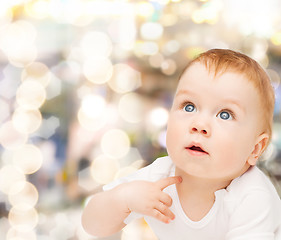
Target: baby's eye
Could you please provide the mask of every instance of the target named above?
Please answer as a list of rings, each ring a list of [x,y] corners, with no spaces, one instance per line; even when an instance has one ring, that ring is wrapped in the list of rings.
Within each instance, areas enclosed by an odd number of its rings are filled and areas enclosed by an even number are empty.
[[[196,107],[191,103],[189,103],[184,106],[184,110],[187,112],[192,112],[196,111]]]
[[[218,117],[222,119],[223,120],[232,120],[233,118],[233,116],[231,112],[227,111],[223,110],[225,111],[221,111],[218,115]]]

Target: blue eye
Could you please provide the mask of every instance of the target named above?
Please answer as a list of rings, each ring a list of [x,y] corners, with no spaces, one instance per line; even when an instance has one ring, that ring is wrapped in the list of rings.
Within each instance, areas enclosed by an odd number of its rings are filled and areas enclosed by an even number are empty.
[[[194,112],[196,109],[194,105],[190,103],[186,105],[185,104],[184,110],[187,112]]]
[[[232,114],[227,111],[223,111],[219,113],[218,116],[223,120],[232,120],[233,119]]]

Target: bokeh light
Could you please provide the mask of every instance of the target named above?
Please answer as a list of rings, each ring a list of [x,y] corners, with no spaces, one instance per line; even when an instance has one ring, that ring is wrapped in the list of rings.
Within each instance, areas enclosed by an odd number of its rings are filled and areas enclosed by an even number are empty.
[[[34,18],[41,19],[43,19],[47,17],[49,12],[50,5],[48,1],[44,0],[39,0],[37,1],[33,1],[25,5],[25,10],[28,15]]]
[[[34,145],[28,144],[26,144],[21,147],[15,150],[13,156],[13,161],[14,165],[18,167],[26,174],[31,174],[37,171],[42,166],[43,158],[42,154],[38,147]]]
[[[45,64],[38,62],[34,62],[27,66],[26,66],[22,73],[22,81],[26,81],[31,80],[41,83],[43,87],[45,87],[49,84],[51,76],[51,75],[48,68]]]
[[[35,81],[24,81],[18,89],[16,94],[17,102],[22,108],[29,109],[39,109],[46,99],[46,92],[43,86],[39,83]]]
[[[91,82],[97,84],[101,84],[105,83],[111,78],[113,70],[113,67],[111,61],[107,58],[103,58],[91,58],[84,62],[83,68],[83,72],[86,78]]]
[[[27,21],[20,20],[5,26],[5,28],[0,29],[0,48],[4,51],[7,56],[10,63],[18,67],[23,67],[31,63],[36,59],[37,55],[37,48],[33,45],[36,37],[36,29],[32,24]]]
[[[83,98],[82,103],[81,110],[88,116],[92,118],[99,117],[105,110],[106,104],[105,100],[101,96],[95,95],[88,95]]]
[[[137,14],[142,17],[147,18],[153,15],[154,11],[154,7],[153,7],[152,3],[143,1],[141,2],[137,5]]]
[[[9,58],[10,63],[17,67],[24,67],[36,60],[37,55],[37,51],[36,47],[31,45],[26,45],[28,46],[17,46],[9,50],[9,52],[7,52],[8,60]]]
[[[100,116],[96,117],[92,117],[83,111],[83,109],[80,109],[78,112],[78,116],[77,114],[78,120],[79,122],[82,127],[90,131],[95,131],[99,130],[106,125],[107,121],[107,120],[104,114]]]
[[[22,171],[21,171],[17,168],[15,166],[9,165],[4,165],[0,170],[0,191],[1,191],[6,194],[9,194],[14,192],[13,188],[18,189],[19,185],[16,184],[21,184],[24,180],[25,182],[25,176]]]
[[[167,110],[167,109],[161,107],[157,107],[152,110],[151,111],[148,116],[148,120],[151,125],[155,127],[162,128],[162,127],[166,126],[168,120],[168,116],[169,114]]]
[[[112,44],[110,38],[104,33],[102,32],[92,31],[85,34],[82,39],[80,45],[82,49],[83,57],[84,55],[85,59],[89,58],[92,58],[93,56],[98,57],[107,57],[111,54],[112,48]]]
[[[34,185],[29,182],[24,182],[24,184],[20,183],[20,186],[18,191],[14,190],[12,194],[9,194],[9,201],[12,206],[16,206],[20,204],[24,204],[28,206],[33,207],[37,204],[38,200],[38,192]]]
[[[163,32],[163,28],[161,24],[153,22],[147,22],[142,25],[140,30],[142,38],[144,39],[151,40],[156,40],[162,37]]]
[[[129,66],[125,64],[115,64],[113,70],[113,75],[111,79],[110,79],[108,83],[112,90],[118,93],[124,93],[132,91],[140,87],[141,85],[141,77],[140,73]]]
[[[0,12],[0,29],[4,27],[11,22],[13,17],[13,13],[12,10],[7,8],[1,7]],[[1,33],[1,29],[0,31]]]
[[[163,73],[167,75],[171,75],[175,73],[177,69],[177,66],[175,61],[171,59],[168,59],[164,60],[161,64],[161,69]]]
[[[0,126],[0,145],[1,143],[3,147],[7,149],[15,149],[23,145],[27,141],[28,137],[26,133],[19,132],[14,126],[12,122],[11,121],[7,121],[9,122],[6,122]]]
[[[145,109],[144,108],[143,102],[141,98],[138,94],[134,93],[128,93],[124,95],[123,95],[119,102],[118,108],[121,116],[125,121],[133,123],[137,123],[141,121],[142,121]]]
[[[6,27],[1,29],[0,46],[3,50],[3,51],[8,53],[14,49],[15,48],[20,47],[23,51],[26,46],[30,46],[35,40],[36,36],[36,30],[35,28],[30,22],[22,20],[19,20],[5,26]],[[1,33],[5,32],[5,34]]]
[[[38,214],[36,210],[28,205],[24,204],[19,204],[17,205],[12,207],[9,213],[8,219],[12,227],[21,232],[27,232],[33,230],[36,226],[38,222]]]
[[[10,228],[6,236],[6,240],[37,240],[36,234],[35,231],[31,231],[25,232],[19,231],[14,228]]]
[[[105,155],[100,155],[94,159],[91,165],[91,174],[94,180],[99,183],[102,184],[106,184],[114,180],[114,178],[119,169],[119,162],[115,158],[111,158]]]
[[[106,132],[103,136],[101,140],[101,147],[103,151],[104,154],[110,157],[115,158],[121,158],[125,156],[129,151],[130,147],[130,141],[128,136],[127,133],[120,129],[111,129]]]
[[[17,108],[13,114],[12,119],[14,127],[19,131],[19,132],[29,134],[35,132],[40,126],[42,122],[42,117],[40,111],[36,109],[37,110],[26,110],[21,108]]]

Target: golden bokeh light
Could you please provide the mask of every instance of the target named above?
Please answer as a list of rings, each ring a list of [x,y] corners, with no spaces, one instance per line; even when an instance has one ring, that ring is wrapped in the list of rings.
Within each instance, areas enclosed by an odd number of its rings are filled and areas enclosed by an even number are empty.
[[[8,121],[0,126],[0,145],[1,143],[4,148],[11,150],[11,149],[15,149],[21,146],[25,143],[26,143],[28,137],[26,133],[22,133],[17,130],[14,126],[12,122],[13,121]]]
[[[86,59],[88,58],[92,58],[93,56],[98,57],[107,57],[111,54],[112,50],[112,44],[110,39],[105,33],[96,31],[91,31],[87,33],[83,36],[83,37],[80,44],[84,58]]]
[[[106,132],[103,136],[101,140],[101,147],[104,154],[110,157],[115,158],[121,158],[123,157],[129,152],[130,148],[130,141],[128,136],[127,133],[122,130],[118,129],[111,129]]]
[[[26,144],[21,147],[15,150],[13,156],[13,161],[14,165],[18,167],[26,174],[31,174],[39,170],[42,165],[43,161],[43,156],[39,148],[34,145],[30,144]]]
[[[35,228],[38,222],[38,214],[36,210],[28,205],[24,204],[19,204],[17,205],[12,207],[9,213],[8,218],[10,225],[18,231],[22,232],[26,232],[31,231]]]
[[[159,46],[157,42],[151,41],[140,41],[136,42],[134,50],[135,55],[139,56],[137,57],[149,56],[157,54],[159,51]]]
[[[16,96],[16,100],[19,105],[20,106],[25,109],[36,109],[40,108],[46,99],[46,92],[43,86],[39,83],[35,81],[24,81],[20,86],[17,91]]]
[[[35,39],[37,34],[35,28],[32,24],[27,21],[19,20],[5,26],[0,32],[0,46],[4,52],[7,56],[10,63],[17,67],[23,67],[31,63],[36,59],[37,55],[37,50],[34,44]]]
[[[144,108],[143,102],[141,98],[138,94],[134,93],[128,93],[124,95],[123,95],[120,100],[118,106],[118,108],[120,115],[125,121],[133,123],[137,123],[141,121],[142,121],[144,114],[145,109]]]
[[[29,65],[23,70],[21,78],[22,78],[22,81],[31,80],[41,83],[43,87],[45,87],[49,84],[51,76],[50,72],[48,68],[45,64],[38,62],[34,62]]]
[[[174,53],[178,52],[180,48],[180,44],[179,41],[175,40],[171,40],[169,41],[164,45],[164,49],[163,49],[165,54],[168,55],[174,54]]]
[[[167,59],[163,61],[161,65],[161,69],[163,73],[167,75],[171,75],[175,73],[177,69],[177,67],[176,62],[172,59]]]
[[[271,37],[271,41],[274,45],[279,46],[281,45],[281,31],[277,31],[279,32],[275,32]]]
[[[25,204],[31,207],[33,207],[37,204],[38,200],[38,192],[34,185],[29,182],[24,182],[23,186],[20,186],[19,191],[17,191],[13,194],[9,194],[8,198],[11,205],[14,206],[21,204]]]
[[[152,16],[154,12],[154,8],[152,4],[153,3],[143,1],[141,3],[140,1],[136,7],[136,11],[139,16],[146,18]]]
[[[163,26],[161,24],[153,22],[145,22],[141,27],[140,32],[143,39],[152,40],[156,40],[161,38],[164,30],[163,31]]]
[[[84,112],[82,108],[80,108],[77,115],[78,120],[80,125],[87,130],[92,131],[97,131],[101,129],[101,128],[105,126],[107,121],[106,116],[107,115],[103,114],[97,117],[92,117],[88,115],[88,114]]]
[[[110,59],[103,57],[101,58],[95,58],[89,59],[84,62],[83,68],[83,72],[86,78],[91,82],[97,84],[102,84],[106,82],[111,78],[113,70],[113,67],[111,62]]]
[[[8,194],[13,193],[17,188],[18,190],[19,186],[22,186],[22,182],[26,181],[25,180],[25,176],[22,171],[21,171],[17,168],[15,166],[9,165],[4,165],[0,170],[0,191],[8,195]]]
[[[11,22],[13,17],[13,13],[12,10],[4,7],[1,7],[0,10],[0,30],[3,26],[4,27]],[[1,34],[1,29],[0,32]]]
[[[22,108],[17,108],[13,114],[12,119],[14,127],[20,132],[23,133],[29,134],[35,132],[40,126],[42,122],[42,117],[40,111],[36,109],[34,110],[26,110]]]
[[[46,18],[49,14],[50,6],[50,1],[44,0],[38,0],[36,1],[32,1],[29,3],[25,5],[25,10],[27,14],[28,15],[34,18],[38,19],[42,19]]]
[[[36,60],[37,54],[37,50],[35,46],[31,45],[28,45],[24,46],[15,46],[12,50],[11,48],[7,54],[9,62],[13,65],[17,67],[24,67]]]
[[[120,167],[119,168],[119,164],[118,160],[109,157],[105,155],[101,155],[94,159],[94,160],[91,165],[91,174],[94,180],[97,182],[101,184],[106,184],[114,180],[114,178]]]
[[[4,52],[8,53],[14,49],[19,48],[23,49],[26,45],[27,46],[31,45],[35,41],[37,33],[35,28],[30,22],[22,20],[19,20],[7,25],[3,28],[1,29],[0,40],[0,45]]]
[[[37,240],[36,234],[35,231],[31,231],[25,232],[19,231],[12,227],[12,229],[11,227],[7,233],[6,238],[6,240]]]
[[[91,95],[93,94],[85,96],[82,100],[81,109],[88,117],[95,118],[101,116],[102,112],[103,114],[106,108],[106,103],[103,97],[96,95]]]
[[[166,125],[168,121],[168,117],[169,113],[168,113],[167,109],[160,107],[158,107],[154,109],[148,114],[148,118],[149,124],[155,127],[161,128],[165,126],[167,126]]]
[[[112,90],[118,93],[124,93],[132,91],[140,87],[141,85],[141,74],[137,71],[126,64],[119,63],[121,64],[118,64],[114,65],[112,78],[108,81],[108,84]]]

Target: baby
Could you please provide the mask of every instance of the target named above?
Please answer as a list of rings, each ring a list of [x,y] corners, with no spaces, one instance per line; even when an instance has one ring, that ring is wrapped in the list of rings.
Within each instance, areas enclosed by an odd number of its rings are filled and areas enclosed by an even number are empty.
[[[104,192],[95,194],[90,200],[83,212],[82,223],[87,232],[96,236],[107,236],[119,231],[128,223],[134,219],[143,217],[160,240],[208,240],[281,240],[281,201],[272,183],[255,165],[271,140],[274,103],[274,91],[267,75],[257,62],[242,53],[224,49],[212,49],[200,55],[188,64],[180,77],[170,114],[167,129],[167,151],[169,156],[156,159],[153,163],[129,176],[104,186]]]

